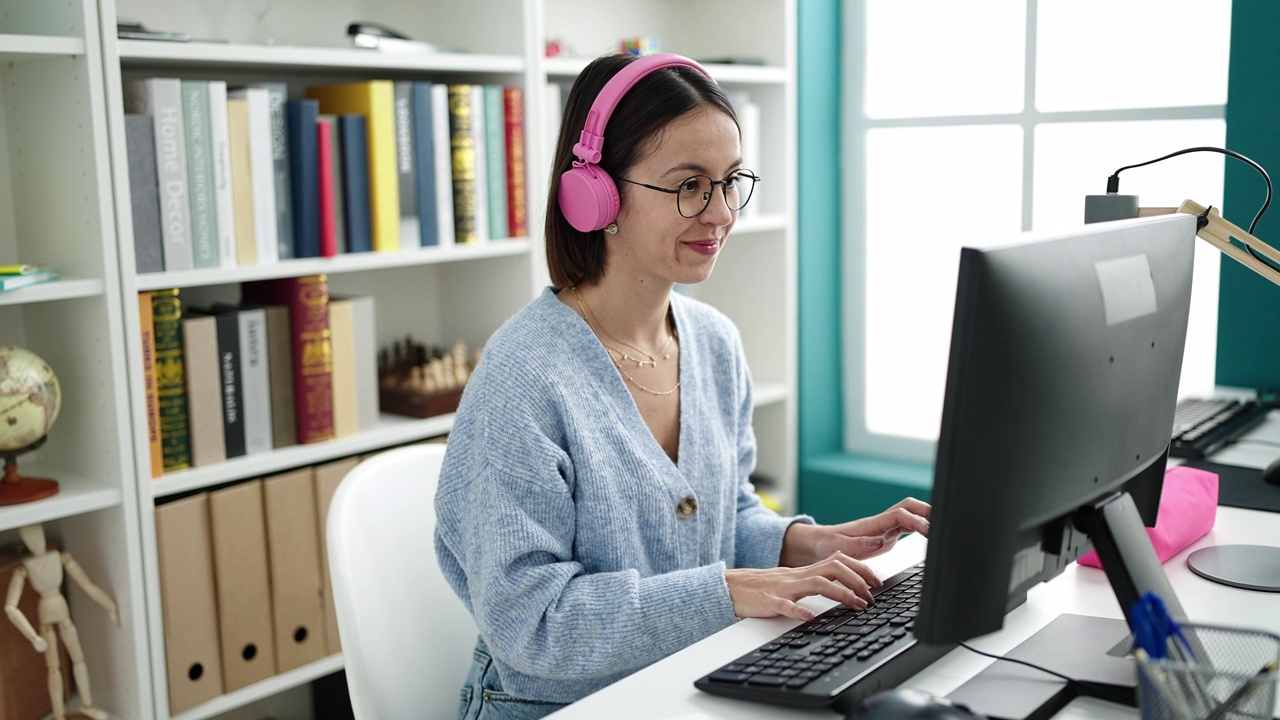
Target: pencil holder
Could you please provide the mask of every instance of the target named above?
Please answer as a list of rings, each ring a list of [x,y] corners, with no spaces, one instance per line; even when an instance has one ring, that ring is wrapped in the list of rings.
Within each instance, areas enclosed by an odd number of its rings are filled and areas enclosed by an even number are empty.
[[[1153,659],[1140,654],[1138,658],[1138,684],[1141,715],[1146,720],[1240,720],[1248,718],[1272,719],[1277,687],[1277,662],[1280,658],[1280,636],[1264,631],[1184,623],[1182,630],[1187,640],[1186,645],[1170,642],[1170,655],[1162,659]]]

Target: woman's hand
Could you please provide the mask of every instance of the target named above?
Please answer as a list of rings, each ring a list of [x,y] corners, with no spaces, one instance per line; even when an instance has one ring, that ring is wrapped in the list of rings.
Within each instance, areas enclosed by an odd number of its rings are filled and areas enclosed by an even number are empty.
[[[838,552],[855,559],[865,559],[884,553],[893,547],[900,536],[909,532],[918,532],[927,537],[929,526],[930,505],[914,498],[906,498],[885,511],[873,516],[836,525],[809,525],[795,522],[788,528],[784,537],[779,565],[796,568],[806,566]]]
[[[783,616],[805,621],[813,619],[816,613],[796,603],[799,599],[813,595],[820,595],[856,609],[865,609],[872,598],[871,587],[879,587],[880,582],[865,564],[841,552],[836,552],[824,559],[803,567],[781,567],[765,569],[729,569],[725,574],[735,615],[740,618]]]

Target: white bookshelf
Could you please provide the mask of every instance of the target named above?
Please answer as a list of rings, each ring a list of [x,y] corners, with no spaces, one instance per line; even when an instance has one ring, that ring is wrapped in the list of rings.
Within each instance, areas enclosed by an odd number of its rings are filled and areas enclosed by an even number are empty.
[[[333,0],[267,4],[245,0],[174,3],[167,0],[21,0],[0,11],[0,173],[0,262],[53,262],[64,280],[0,294],[0,343],[28,346],[53,364],[65,387],[62,414],[45,447],[20,462],[63,482],[59,496],[25,506],[0,508],[0,542],[9,542],[24,523],[41,522],[121,604],[122,626],[117,629],[75,589],[69,594],[86,649],[96,700],[116,717],[191,720],[243,716],[342,668],[342,656],[326,657],[171,716],[169,708],[154,516],[157,505],[193,493],[440,435],[452,427],[453,415],[420,420],[384,414],[375,429],[325,443],[290,447],[150,479],[136,293],[176,287],[195,301],[235,300],[241,282],[324,273],[334,293],[374,295],[377,307],[376,336],[380,346],[406,335],[446,346],[459,337],[474,348],[543,288],[546,276],[541,237],[551,149],[537,139],[549,136],[544,87],[549,81],[568,85],[587,62],[626,35],[659,38],[663,50],[714,61],[751,48],[747,62],[707,64],[725,88],[748,93],[761,107],[762,134],[769,139],[757,171],[765,179],[733,234],[710,281],[688,291],[724,310],[740,327],[756,386],[759,471],[775,480],[774,494],[795,507],[795,282],[795,0],[631,0],[588,4],[573,0]],[[311,84],[373,78],[509,84],[524,87],[529,238],[222,269],[139,274],[135,264],[122,98],[124,81],[161,75],[240,82],[285,81],[294,97]],[[380,21],[443,49],[426,55],[386,54],[352,48],[343,31],[350,20]],[[196,43],[116,40],[116,18],[136,19],[155,29],[191,33]],[[544,41],[558,38],[576,57],[544,58]]]

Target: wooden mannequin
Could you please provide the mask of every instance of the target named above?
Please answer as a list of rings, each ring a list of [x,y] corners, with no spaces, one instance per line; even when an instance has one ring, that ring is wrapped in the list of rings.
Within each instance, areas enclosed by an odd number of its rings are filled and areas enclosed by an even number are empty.
[[[67,603],[61,591],[64,570],[93,600],[107,610],[114,624],[119,625],[118,611],[114,600],[92,582],[68,552],[50,551],[47,547],[42,524],[20,527],[19,534],[29,554],[15,571],[10,582],[5,604],[5,612],[11,622],[32,644],[37,653],[44,653],[48,672],[48,684],[55,720],[66,720],[63,702],[63,684],[59,655],[56,645],[58,635],[67,649],[72,665],[72,671],[81,699],[80,713],[94,720],[106,720],[108,713],[93,706],[87,667],[77,631],[71,620]],[[38,609],[39,634],[17,605],[27,578],[40,597]]]

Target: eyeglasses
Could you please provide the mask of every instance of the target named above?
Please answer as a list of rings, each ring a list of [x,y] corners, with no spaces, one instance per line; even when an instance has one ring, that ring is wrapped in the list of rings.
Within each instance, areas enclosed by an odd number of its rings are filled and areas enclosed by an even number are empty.
[[[755,185],[762,179],[749,170],[738,169],[722,180],[715,180],[705,175],[695,175],[681,181],[678,188],[673,189],[637,182],[623,178],[616,179],[630,184],[665,193],[676,195],[678,211],[683,218],[695,218],[706,210],[717,186],[720,186],[728,209],[735,212],[742,209],[751,198]]]

